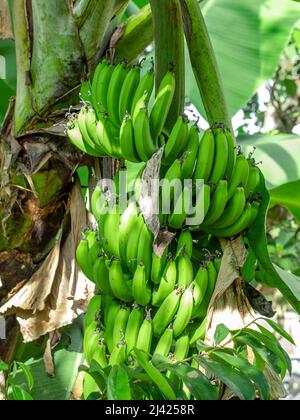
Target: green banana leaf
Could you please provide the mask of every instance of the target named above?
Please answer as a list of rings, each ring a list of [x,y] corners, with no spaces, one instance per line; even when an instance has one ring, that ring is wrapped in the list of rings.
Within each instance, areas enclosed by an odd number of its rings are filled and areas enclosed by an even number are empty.
[[[262,83],[271,78],[279,61],[280,55],[289,38],[290,32],[300,16],[300,6],[288,0],[254,0],[250,1],[232,0],[206,0],[203,4],[203,11],[212,40],[219,66],[231,115],[233,115],[246,104]],[[195,79],[187,56],[188,63],[186,76],[187,94],[195,106],[203,113],[203,108]]]
[[[249,240],[250,245],[259,261],[272,280],[272,286],[277,288],[299,314],[300,312],[300,278],[291,273],[284,271],[272,263],[269,255],[266,234],[266,219],[270,201],[270,195],[266,187],[264,178],[261,174],[261,182],[259,190],[263,198],[263,202],[256,220],[249,230],[247,235]]]
[[[70,326],[63,329],[63,334],[61,342],[53,352],[53,358],[55,369],[55,377],[51,378],[45,371],[45,367],[42,355],[24,361],[32,374],[34,381],[33,387],[30,393],[34,400],[69,400],[71,397],[71,393],[78,375],[79,367],[84,362],[84,357],[82,353],[83,331],[82,316]],[[26,389],[26,379],[22,371],[18,371],[14,382],[18,385]],[[30,354],[31,351],[26,352],[26,344],[25,346],[25,353]]]
[[[271,207],[277,205],[281,205],[285,207],[293,214],[296,219],[300,222],[300,189],[300,137],[296,135],[282,134],[276,135],[265,135],[245,136],[240,138],[239,142],[246,154],[251,153],[254,147],[256,148],[254,156],[257,162],[261,162],[260,167],[265,177],[267,187],[270,191]]]

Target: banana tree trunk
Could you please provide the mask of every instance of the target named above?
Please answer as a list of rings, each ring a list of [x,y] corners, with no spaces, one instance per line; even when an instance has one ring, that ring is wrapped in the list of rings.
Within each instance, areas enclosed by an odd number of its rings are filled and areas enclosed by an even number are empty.
[[[117,24],[117,18],[127,5],[127,0],[76,0],[70,1],[54,0],[50,1],[12,0],[14,34],[17,59],[17,96],[11,99],[10,106],[1,130],[0,149],[0,300],[2,304],[35,274],[60,237],[62,246],[70,228],[70,221],[67,215],[70,195],[74,185],[74,174],[79,165],[92,163],[71,147],[65,136],[65,117],[70,107],[78,105],[78,95],[81,82],[91,75],[97,63],[110,46],[111,39]],[[14,341],[10,334],[15,328],[9,328],[9,340],[0,340],[0,357],[9,359]],[[132,35],[130,31],[122,41],[130,55],[130,40]],[[144,37],[140,47],[142,52],[146,41]],[[147,40],[152,36],[148,30]],[[149,22],[149,13],[144,18]],[[119,35],[117,42],[123,37]],[[122,30],[126,29],[126,22]],[[118,48],[116,41],[114,47]],[[135,52],[137,47],[135,40]]]

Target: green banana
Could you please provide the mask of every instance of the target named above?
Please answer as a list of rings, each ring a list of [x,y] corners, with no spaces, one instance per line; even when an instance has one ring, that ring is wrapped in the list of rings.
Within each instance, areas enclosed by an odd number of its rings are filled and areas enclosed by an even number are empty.
[[[236,163],[234,168],[233,173],[228,185],[228,202],[232,198],[238,187],[245,187],[247,184],[249,177],[249,164],[246,158],[243,154],[241,154],[237,156]]]
[[[96,129],[97,133],[98,141],[106,152],[108,156],[112,156],[112,155],[115,150],[113,151],[113,149],[111,139],[112,135],[111,132],[110,121],[107,115],[104,115],[103,117],[99,119]]]
[[[154,238],[152,233],[149,229],[145,222],[144,223],[139,237],[139,241],[137,251],[137,264],[143,263],[145,268],[145,271],[147,282],[150,276],[150,275],[152,260],[153,246],[153,242]]]
[[[161,215],[163,219],[167,219],[167,215],[168,215],[173,205],[175,199],[180,192],[182,188],[182,184],[181,180],[182,176],[181,167],[181,163],[179,159],[176,159],[167,171],[163,179],[160,190],[161,202]]]
[[[120,260],[113,260],[110,267],[109,272],[109,283],[115,297],[122,301],[129,303],[133,301],[132,291],[129,287],[125,280]]]
[[[197,162],[194,174],[194,181],[200,180],[204,180],[205,182],[209,181],[213,166],[216,146],[214,135],[211,129],[205,132],[203,137],[200,142]]]
[[[119,63],[114,69],[109,83],[107,95],[107,110],[110,117],[113,122],[116,126],[120,126],[121,120],[119,114],[119,105],[120,93],[122,89],[125,79],[127,75],[126,66],[124,63]]]
[[[103,336],[102,330],[101,332],[98,327],[98,323],[95,321],[90,324],[86,330],[84,335],[83,346],[83,350],[85,358],[88,364],[90,365],[94,354],[97,347],[99,343],[99,341]]]
[[[189,133],[188,119],[184,116],[179,116],[177,121],[172,130],[168,141],[165,148],[163,160],[163,164],[167,166],[171,165],[178,156],[180,156],[185,149],[187,144]]]
[[[159,355],[164,357],[168,357],[169,353],[170,353],[173,341],[174,333],[173,335],[173,330],[172,326],[169,326],[160,338],[154,352],[153,356]]]
[[[152,320],[150,311],[148,311],[146,317],[141,326],[138,336],[136,346],[137,349],[143,351],[148,354],[150,354],[151,350],[152,341],[153,335],[153,322]]]
[[[119,232],[119,252],[121,260],[122,265],[125,270],[128,268],[128,263],[126,253],[128,241],[132,230],[136,228],[138,217],[138,210],[135,202],[130,202],[128,206],[122,215],[120,219]]]
[[[245,187],[245,193],[246,199],[248,199],[252,193],[254,195],[260,182],[260,173],[259,169],[255,166],[255,162],[254,162],[250,159],[249,161],[248,159],[250,169],[249,170],[249,176],[248,181]]]
[[[184,334],[177,338],[175,345],[174,354],[174,358],[176,362],[180,362],[184,360],[188,357],[190,346],[190,339],[188,334]]]
[[[128,266],[129,269],[132,274],[134,274],[136,270],[138,264],[137,259],[138,250],[139,246],[139,239],[141,235],[142,230],[144,230],[144,226],[145,224],[144,219],[142,214],[140,214],[137,219],[136,227],[130,231],[127,243],[126,252],[126,259]]]
[[[121,341],[119,340],[124,340],[127,325],[130,314],[130,308],[126,307],[125,305],[121,305],[115,319],[115,322],[113,328],[113,341],[114,347]]]
[[[85,122],[88,135],[98,152],[102,154],[102,158],[108,156],[108,153],[104,146],[102,145],[100,140],[98,136],[97,128],[97,124],[98,120],[97,119],[96,112],[91,108],[87,108],[87,113],[85,118]]]
[[[136,163],[140,162],[140,158],[137,152],[135,142],[134,134],[134,130],[131,116],[128,113],[123,120],[120,131],[120,140],[121,152],[124,160]]]
[[[127,74],[120,94],[119,111],[119,117],[121,122],[127,113],[131,112],[132,103],[137,89],[140,82],[140,72],[141,70],[139,66],[134,66]]]
[[[96,241],[94,243],[90,248],[89,250],[88,263],[90,267],[94,267],[95,264],[98,258],[102,253],[103,251],[102,247],[101,242],[97,237]],[[92,269],[93,271],[93,268]]]
[[[201,226],[207,215],[211,205],[211,187],[207,184],[205,184],[203,188],[203,196],[201,192],[200,197],[200,199],[197,195],[196,200],[196,202],[194,212],[192,217],[191,220],[193,220],[193,224],[190,228],[190,230],[195,231],[199,230],[199,226]]]
[[[256,202],[250,204],[249,202],[244,212],[240,219],[232,225],[226,228],[222,229],[217,229],[211,232],[214,236],[225,238],[228,238],[236,236],[246,230],[252,225],[256,218],[258,214],[260,203]]]
[[[152,258],[151,279],[154,284],[159,284],[167,264],[168,256],[169,252],[167,247],[164,252],[162,256],[162,257],[157,256],[155,252],[153,252],[152,257]]]
[[[98,239],[98,236],[96,231],[90,230],[86,230],[84,233],[85,236],[88,242],[89,249],[91,249],[94,245]]]
[[[194,313],[196,313],[199,308],[205,297],[208,286],[209,278],[207,267],[202,266],[199,269],[194,281],[194,288],[193,292],[194,302]]]
[[[178,274],[178,286],[184,289],[185,289],[190,286],[194,279],[194,271],[192,262],[190,258],[184,254],[178,258],[177,266]]]
[[[96,295],[90,300],[84,319],[84,324],[85,330],[88,328],[91,323],[99,321],[99,319],[101,312],[102,300],[102,296],[98,295]]]
[[[147,108],[143,107],[145,108],[141,108],[135,119],[133,123],[134,131],[134,136],[136,149],[139,156],[142,161],[147,162],[158,149],[158,144],[153,142],[150,129],[148,114]]]
[[[153,69],[149,71],[141,78],[134,97],[132,103],[131,112],[132,116],[136,107],[138,102],[145,93],[144,101],[147,105],[150,99],[154,88],[155,76]]]
[[[98,102],[98,84],[101,79],[101,74],[109,65],[108,61],[106,60],[102,60],[97,66],[94,73],[92,84],[92,89],[91,87],[92,93],[92,101],[94,108],[96,108],[97,110]],[[103,78],[103,73],[102,76]]]
[[[169,226],[174,229],[181,229],[186,221],[187,215],[190,212],[191,208],[191,192],[189,188],[185,187],[182,192],[177,201],[175,205],[173,213],[169,216],[168,221]]]
[[[214,193],[208,213],[205,219],[203,224],[204,226],[211,225],[217,221],[222,215],[223,214],[226,207],[228,195],[228,182],[225,180],[220,180]]]
[[[230,131],[226,130],[225,131],[225,135],[227,140],[228,146],[228,158],[227,165],[225,173],[225,177],[228,181],[231,178],[236,161],[236,143],[235,139]]]
[[[100,187],[98,186],[97,185],[93,192],[91,200],[91,209],[94,216],[97,221],[98,221],[101,219],[101,215],[103,211],[104,205],[102,206],[100,206],[101,198],[103,195],[103,193]]]
[[[169,259],[160,281],[158,288],[153,292],[152,298],[152,302],[153,306],[159,306],[174,290],[176,285],[177,277],[177,265],[175,261],[171,259]]]
[[[188,257],[188,258],[192,258],[193,250],[193,239],[190,231],[188,230],[183,230],[180,235],[178,239],[177,248],[177,255],[184,253],[184,255]]]
[[[119,227],[121,216],[118,205],[115,205],[107,214],[104,219],[104,223],[103,230],[104,234],[103,243],[103,247],[105,251],[109,257],[120,257],[119,244]]]
[[[95,157],[101,157],[101,153],[97,152],[95,149],[90,147],[88,143],[86,143],[79,128],[78,122],[76,119],[76,121],[68,125],[67,132],[68,137],[73,145],[86,154]]]
[[[93,267],[93,277],[98,290],[104,293],[109,296],[114,296],[114,294],[110,285],[109,278],[109,271],[106,258],[102,255],[103,256],[99,256],[95,263]]]
[[[244,211],[246,204],[246,200],[244,188],[240,187],[239,186],[224,212],[218,221],[213,225],[213,229],[222,229],[230,226],[234,224],[242,215]]]
[[[92,149],[94,153],[98,156],[103,156],[103,148],[99,147],[95,144],[93,140],[90,136],[88,132],[86,120],[87,120],[88,110],[86,107],[82,107],[81,111],[79,112],[77,120],[80,131],[84,142],[88,145],[90,149]]]
[[[129,316],[125,333],[125,340],[127,347],[127,354],[129,355],[131,352],[136,346],[141,326],[143,322],[143,313],[141,309],[138,305],[133,305],[133,308]]]
[[[76,250],[76,259],[79,266],[83,273],[89,280],[93,281],[93,274],[92,267],[88,264],[89,256],[89,244],[87,240],[86,239],[82,239],[79,244]]]
[[[188,137],[187,144],[183,157],[182,170],[182,180],[190,180],[193,176],[198,154],[199,146],[199,130],[197,125],[193,125],[190,130]]]
[[[158,90],[156,98],[154,102],[152,110],[150,116],[150,124],[152,136],[153,140],[156,141],[162,132],[166,122],[170,109],[172,102],[174,97],[176,84],[175,75],[173,72],[168,72],[163,79]]]
[[[182,289],[176,289],[166,298],[159,308],[155,315],[153,319],[153,327],[155,336],[160,337],[169,324],[171,323],[178,309],[180,301],[182,294]]]
[[[96,91],[96,104],[94,105],[97,111],[98,119],[101,115],[108,110],[108,90],[112,76],[114,71],[114,67],[107,63],[107,64],[103,70],[100,74],[97,82]]]
[[[223,130],[224,129],[216,129],[214,134],[215,138],[215,153],[213,166],[211,175],[210,176],[210,182],[214,184],[218,183],[224,176],[226,172],[228,161],[228,142]]]
[[[151,300],[152,293],[147,280],[145,267],[144,263],[139,263],[133,278],[133,283],[132,287],[134,300],[137,304],[143,306],[147,306]]]
[[[98,343],[98,345],[93,356],[92,355],[92,360],[95,360],[102,369],[104,369],[106,368],[108,364],[107,362],[106,347],[105,340],[102,338],[101,338]]]
[[[214,292],[217,280],[218,274],[218,273],[213,262],[214,261],[208,261],[207,265],[208,275],[208,283],[206,293],[204,298],[201,304],[198,309],[194,314],[194,317],[204,319],[207,315],[207,311]]]
[[[186,289],[181,298],[180,303],[175,320],[173,324],[173,326],[174,336],[177,337],[181,335],[191,320],[192,318],[193,309],[194,305],[193,297],[193,293],[190,287]]]
[[[104,337],[107,344],[108,349],[111,354],[114,348],[114,328],[117,316],[118,316],[120,309],[120,303],[115,300],[113,300],[107,307],[106,313],[104,313],[105,331]]]
[[[117,366],[121,365],[126,362],[127,356],[127,352],[126,348],[127,348],[126,344],[124,340],[121,340],[114,348],[109,359],[109,366],[114,367],[112,366]]]
[[[200,324],[198,328],[191,334],[190,341],[190,345],[192,346],[199,340],[203,340],[205,339],[207,323],[206,317]]]

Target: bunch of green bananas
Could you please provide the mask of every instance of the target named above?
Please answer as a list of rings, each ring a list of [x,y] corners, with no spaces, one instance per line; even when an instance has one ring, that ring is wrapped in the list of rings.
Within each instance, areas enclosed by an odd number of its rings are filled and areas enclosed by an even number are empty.
[[[200,141],[197,127],[188,128],[188,123],[180,117],[171,134],[165,149],[164,161],[169,167],[166,172],[163,168],[161,176],[164,180],[161,189],[161,200],[170,190],[169,184],[177,180],[182,181],[192,178],[195,187],[197,180],[205,180],[203,198],[197,196],[194,201],[191,197],[191,193],[188,187],[180,188],[180,193],[176,194],[175,188],[171,187],[170,199],[172,211],[170,215],[161,214],[161,223],[177,230],[183,227],[187,218],[186,210],[193,206],[195,213],[200,206],[203,211],[204,219],[199,225],[193,226],[191,230],[205,231],[217,237],[232,237],[239,234],[251,226],[257,216],[260,205],[259,197],[255,194],[260,181],[260,173],[252,157],[246,158],[240,151],[236,152],[234,139],[229,131],[221,127],[207,130]],[[183,152],[179,147],[180,140],[185,139],[186,148]]]
[[[149,102],[153,92],[154,84],[154,70],[150,70],[141,78],[141,66],[134,66],[128,70],[126,64],[119,64],[113,67],[105,59],[98,66],[95,72],[91,88],[91,98],[92,106],[84,106],[78,115],[69,124],[67,130],[68,137],[73,144],[84,153],[97,157],[104,157],[108,156],[133,162],[147,162],[152,156],[166,142],[163,133],[165,124],[175,92],[175,77],[173,71],[167,72],[159,88],[151,110],[149,110]]]
[[[145,265],[141,260],[137,265],[132,280],[129,271],[124,275],[121,260],[115,257],[111,260],[104,256],[103,249],[93,263],[93,278],[101,295],[96,295],[90,302],[85,318],[85,326],[84,351],[86,360],[89,365],[94,358],[103,368],[109,365],[113,365],[130,361],[134,363],[132,351],[136,348],[145,352],[149,358],[158,354],[177,361],[185,360],[191,351],[195,351],[194,346],[197,341],[204,338],[206,329],[205,320],[209,304],[214,291],[220,264],[220,260],[210,259],[202,264],[199,269],[195,270],[192,260],[193,250],[193,239],[190,231],[186,230],[181,232],[178,238],[165,251],[162,257],[158,257],[154,252],[150,261],[149,280],[146,273]],[[99,248],[102,241],[97,241],[95,233],[86,232],[87,239],[82,240],[79,250],[93,238],[92,250],[96,243]],[[83,261],[79,259],[79,265],[83,267]],[[77,252],[77,257],[82,257],[81,252]],[[84,266],[85,273],[90,273]],[[91,254],[88,259],[91,265]],[[121,218],[125,216],[126,210]]]

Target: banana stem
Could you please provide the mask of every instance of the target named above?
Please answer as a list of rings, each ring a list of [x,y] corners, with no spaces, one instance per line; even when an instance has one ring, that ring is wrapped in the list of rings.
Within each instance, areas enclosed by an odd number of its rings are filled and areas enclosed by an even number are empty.
[[[174,66],[176,81],[176,89],[173,101],[165,128],[170,130],[174,125],[179,115],[183,114],[185,102],[185,66],[184,43],[184,34],[182,22],[182,17],[179,0],[170,0],[166,1],[158,0],[150,0],[153,17],[153,23],[155,47],[156,65],[156,91],[159,87],[160,83],[165,75],[170,69],[170,65]]]
[[[202,98],[209,122],[212,126],[216,122],[225,124],[228,128],[232,130],[232,124],[228,108],[225,97],[223,85],[212,43],[199,5],[197,0],[178,0],[180,1],[184,24],[185,34],[189,50],[191,62],[196,79]]]

